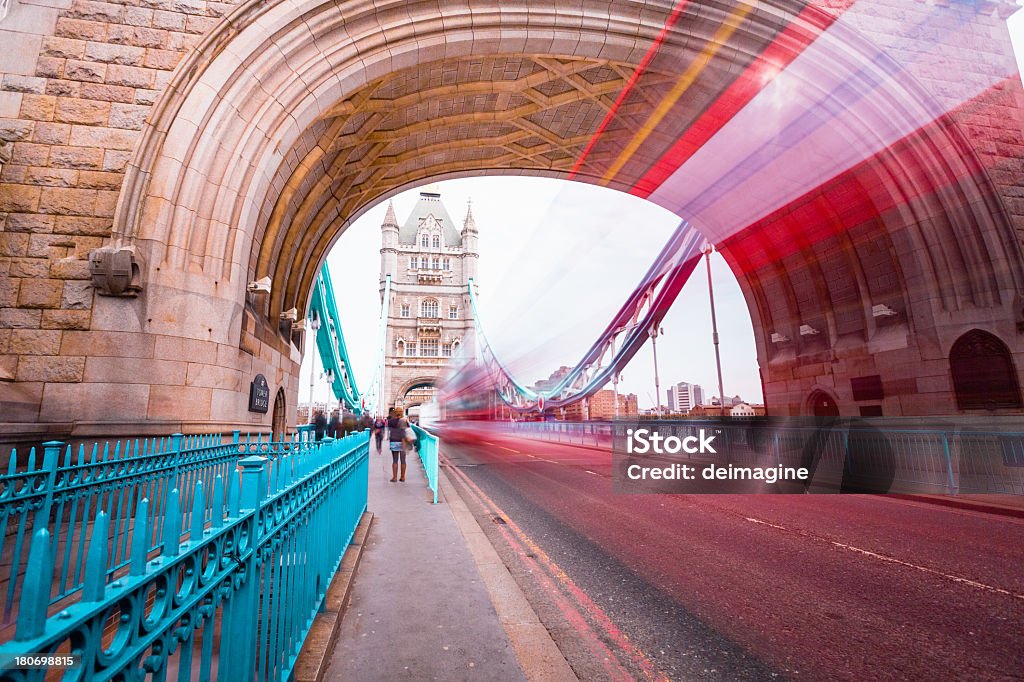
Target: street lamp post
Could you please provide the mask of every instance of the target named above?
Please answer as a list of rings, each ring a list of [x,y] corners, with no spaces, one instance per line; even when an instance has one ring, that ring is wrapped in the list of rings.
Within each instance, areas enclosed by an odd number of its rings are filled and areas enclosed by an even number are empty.
[[[617,370],[613,376],[613,397],[614,401],[613,410],[614,410],[613,414],[615,419],[619,419],[619,402],[618,385],[620,378],[619,372]],[[614,363],[615,355],[615,339],[614,335],[611,339],[611,359]]]
[[[316,365],[316,358],[317,354],[316,345],[316,336],[320,326],[319,315],[314,311],[310,319],[309,327],[312,332],[311,337],[311,347],[312,362],[310,376],[310,396],[309,400],[310,404],[309,411],[310,416],[312,417],[314,408],[314,385],[317,372]]]
[[[332,393],[332,389],[334,377],[333,369],[328,368],[324,373],[323,376],[327,384],[328,390],[328,403],[330,400],[330,396]],[[339,410],[340,408],[340,400],[339,402]]]
[[[660,419],[662,415],[660,400],[660,386],[656,348],[656,340],[658,336],[664,334],[664,329],[655,324],[647,331],[652,339],[652,346],[654,365],[655,391],[656,413]]]
[[[714,246],[709,242],[705,242],[701,249],[705,257],[709,292],[713,337],[713,343],[715,352],[720,402],[720,416],[724,416],[725,404],[723,382],[717,326],[716,313],[713,290],[710,260],[710,256],[714,251]]]

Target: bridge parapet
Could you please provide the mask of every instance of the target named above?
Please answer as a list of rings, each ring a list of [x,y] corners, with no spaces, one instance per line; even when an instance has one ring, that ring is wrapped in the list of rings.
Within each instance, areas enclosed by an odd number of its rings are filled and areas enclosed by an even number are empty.
[[[0,511],[7,523],[4,538],[16,537],[13,567],[6,590],[0,668],[16,654],[43,652],[81,655],[84,678],[199,669],[206,680],[221,660],[232,660],[231,675],[280,679],[288,676],[315,613],[366,506],[368,437],[365,432],[317,443],[306,436],[275,442],[258,436],[214,444],[211,437],[187,438],[180,434],[141,446],[140,457],[120,456],[139,452],[139,444],[125,450],[104,448],[102,457],[73,459],[60,443],[48,443],[41,469],[30,455],[24,472],[17,472],[14,458],[8,474],[0,478]],[[21,545],[27,535],[32,540],[24,564]],[[112,645],[104,637],[108,625],[115,632]]]

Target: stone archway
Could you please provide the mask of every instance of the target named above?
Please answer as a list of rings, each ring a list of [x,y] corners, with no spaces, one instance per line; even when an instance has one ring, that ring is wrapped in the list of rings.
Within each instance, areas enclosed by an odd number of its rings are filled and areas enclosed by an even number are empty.
[[[417,389],[436,389],[437,377],[432,377],[423,376],[404,381],[394,393],[396,404],[404,406],[407,410],[413,406],[422,404],[427,401],[423,399],[426,395],[416,394],[411,401],[410,398],[411,394],[417,393]]]
[[[59,345],[60,358],[76,358],[65,379],[18,371],[20,414],[53,421],[114,420],[84,407],[118,394],[117,367],[91,360],[110,348],[133,357],[134,372],[153,379],[121,402],[125,420],[160,421],[176,418],[219,425],[245,423],[243,377],[261,371],[296,397],[299,350],[280,330],[279,314],[293,307],[305,311],[316,271],[339,234],[372,204],[428,179],[522,172],[597,183],[646,197],[698,225],[717,243],[737,275],[751,311],[768,402],[776,411],[798,413],[813,382],[827,376],[840,402],[856,402],[849,385],[859,375],[883,376],[886,415],[953,411],[952,389],[930,370],[971,320],[989,319],[1016,357],[1024,350],[1019,337],[1021,262],[1013,220],[1024,220],[1024,208],[1006,199],[1023,180],[1011,153],[992,141],[1018,132],[1020,82],[1007,75],[992,83],[990,63],[977,65],[978,83],[922,70],[862,17],[897,12],[925,23],[937,8],[892,8],[883,1],[840,2],[745,4],[581,0],[571,6],[515,7],[475,0],[439,13],[437,2],[265,3],[251,0],[213,26],[177,69],[148,116],[118,194],[111,245],[135,255],[141,291],[136,297],[96,297],[88,327]],[[737,137],[732,131],[805,99],[816,120],[782,117],[760,137]],[[1000,17],[980,11],[958,25],[990,40]],[[817,166],[795,159],[801,132],[827,154]],[[248,293],[247,283],[265,276],[272,279],[270,294]],[[969,123],[990,110],[989,129]],[[1008,39],[992,51],[1012,58]],[[712,159],[733,159],[729,167],[715,168]],[[769,146],[789,135],[791,148]],[[936,42],[920,40],[926,55]]]

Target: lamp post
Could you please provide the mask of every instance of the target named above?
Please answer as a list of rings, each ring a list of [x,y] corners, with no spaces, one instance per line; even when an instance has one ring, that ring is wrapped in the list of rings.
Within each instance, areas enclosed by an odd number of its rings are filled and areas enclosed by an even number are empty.
[[[711,253],[715,250],[713,245],[709,242],[705,242],[701,249],[705,257],[709,292],[713,337],[713,343],[715,352],[720,402],[720,416],[724,416],[724,393],[718,334],[717,327],[716,312],[713,291],[710,258]]]
[[[334,377],[333,369],[329,368],[324,372],[323,376],[326,381],[328,388],[328,396],[327,400],[329,404],[332,388]],[[339,402],[339,408],[340,406],[340,400]]]
[[[659,419],[662,415],[660,401],[660,386],[656,348],[656,340],[658,336],[664,334],[664,329],[655,324],[647,331],[652,340],[652,346],[654,365],[654,370],[655,386],[656,390],[655,394],[656,412]]]
[[[312,332],[311,339],[312,351],[311,349],[312,361],[310,376],[310,416],[313,416],[314,402],[314,385],[317,372],[316,367],[316,358],[317,354],[316,345],[316,336],[320,326],[320,321],[317,313],[313,310],[309,323],[309,327]]]

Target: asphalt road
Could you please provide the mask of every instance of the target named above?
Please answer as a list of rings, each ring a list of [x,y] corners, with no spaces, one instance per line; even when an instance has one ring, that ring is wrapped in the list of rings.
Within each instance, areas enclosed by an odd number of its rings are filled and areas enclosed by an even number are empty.
[[[611,491],[611,454],[605,451],[479,434],[468,439],[446,438],[443,447],[450,477],[471,504],[496,547],[581,679],[708,679],[991,680],[1024,679],[1024,520],[878,496],[617,495]]]

